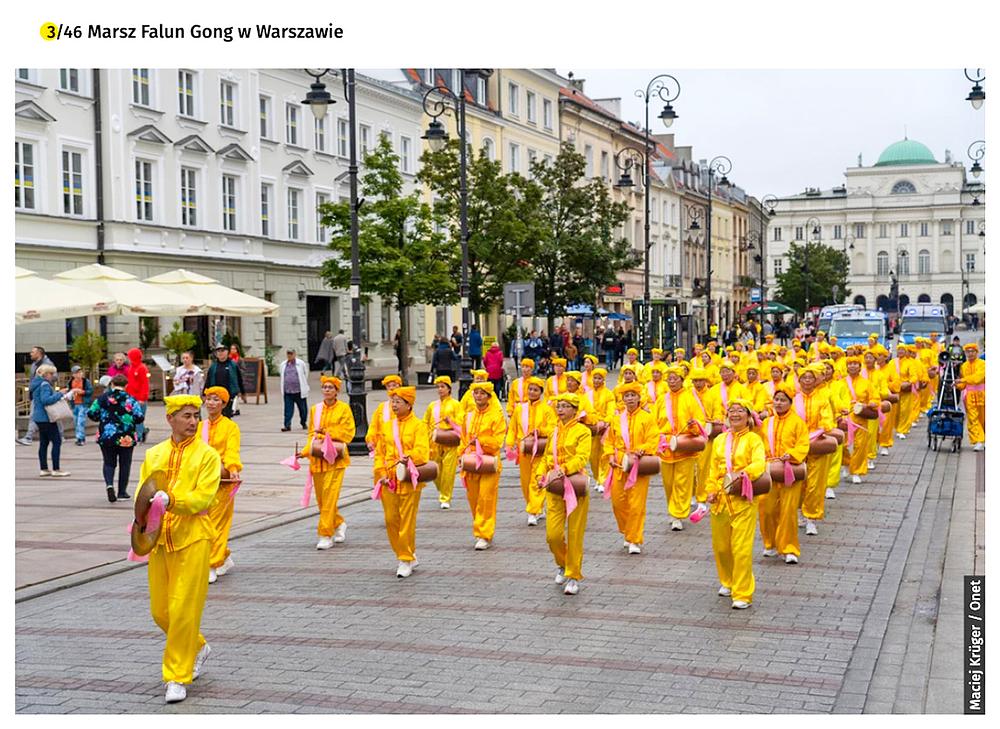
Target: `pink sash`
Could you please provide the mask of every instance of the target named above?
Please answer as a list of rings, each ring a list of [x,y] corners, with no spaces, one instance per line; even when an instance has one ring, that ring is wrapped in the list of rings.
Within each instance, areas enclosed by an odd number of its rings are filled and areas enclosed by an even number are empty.
[[[727,468],[727,473],[733,473],[732,459],[733,435],[732,431],[726,434],[725,449],[725,457]],[[753,498],[753,487],[749,477],[744,470],[741,475],[741,495],[752,502]]]
[[[967,410],[968,406],[966,402],[967,394],[970,392],[985,392],[985,384],[980,384],[978,385],[967,385],[963,390],[961,398],[963,408]]]
[[[415,465],[410,457],[406,456],[403,450],[399,428],[399,419],[393,421],[393,435],[397,453],[401,460],[405,460],[406,466],[410,479],[411,485],[416,488],[418,483],[419,474]],[[394,490],[394,486],[390,482],[390,490]]]
[[[808,425],[807,412],[803,394],[802,392],[797,392],[793,401],[793,403],[797,413],[804,422]],[[822,429],[818,429],[809,433],[809,440],[812,441],[823,435],[825,431]]]
[[[657,398],[656,393],[656,386],[654,381],[650,380],[647,384],[647,391],[650,403],[655,404]]]
[[[567,517],[577,508],[578,502],[574,489],[569,479],[568,474],[564,474],[563,479],[563,483],[564,487],[563,496],[566,506],[566,513]],[[553,461],[556,468],[560,468],[558,456],[558,450],[559,446],[558,439],[558,424],[553,431],[552,439]]]
[[[553,384],[553,393],[556,397],[560,394],[559,390],[558,375],[553,375],[551,379]]]
[[[631,441],[629,429],[629,420],[627,408],[619,414],[619,426],[625,446],[625,452],[628,453],[631,449]],[[636,483],[638,476],[638,457],[634,457],[627,477],[624,486],[626,490],[631,489]],[[605,484],[604,498],[608,500],[611,496],[611,492],[613,480],[613,467],[609,466]]]
[[[720,382],[720,397],[724,411],[728,410],[729,401],[728,394],[728,387],[725,382]]]

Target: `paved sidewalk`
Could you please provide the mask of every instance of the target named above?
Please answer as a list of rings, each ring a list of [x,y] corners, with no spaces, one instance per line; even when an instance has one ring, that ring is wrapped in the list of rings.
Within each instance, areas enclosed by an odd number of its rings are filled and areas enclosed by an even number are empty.
[[[909,710],[960,713],[961,697],[955,678],[962,645],[957,602],[960,575],[982,570],[982,454],[928,452],[921,423],[860,486],[841,485],[817,537],[803,537],[803,561],[795,567],[755,555],[757,593],[751,610],[735,611],[718,595],[707,520],[671,534],[660,480],[651,485],[644,554],[625,555],[607,500],[592,498],[580,595],[567,597],[551,582],[555,571],[541,527],[527,527],[515,471],[507,469],[502,477],[496,546],[484,553],[472,550],[471,520],[459,484],[453,510],[439,511],[432,486],[423,498],[416,541],[421,565],[409,580],[397,580],[379,506],[366,499],[345,508],[348,541],[327,552],[315,551],[315,520],[306,518],[234,540],[235,569],[210,588],[202,629],[215,650],[204,674],[182,704],[164,707],[159,672],[162,636],[150,620],[144,570],[139,568],[20,602],[16,606],[16,710],[21,713],[681,713],[850,713]],[[274,462],[288,445],[261,424],[260,435],[275,442],[260,463]],[[292,479],[272,488],[294,502],[301,482]],[[899,633],[896,620],[908,604],[911,625]],[[935,580],[942,590],[940,598],[926,597]],[[882,687],[896,680],[892,704]]]

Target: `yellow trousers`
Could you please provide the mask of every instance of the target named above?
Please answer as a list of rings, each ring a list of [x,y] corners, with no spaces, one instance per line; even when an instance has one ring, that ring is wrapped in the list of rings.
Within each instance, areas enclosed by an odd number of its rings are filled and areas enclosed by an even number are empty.
[[[722,585],[731,589],[733,601],[752,602],[755,586],[752,568],[752,551],[758,511],[756,502],[734,515],[725,507],[717,514],[712,512],[711,519],[712,544],[719,580]]]
[[[562,496],[545,491],[547,506],[546,529],[546,539],[557,566],[564,569],[566,579],[582,580],[582,565],[585,533],[589,506],[589,497],[585,495],[579,498],[577,506],[567,519],[565,502]]]
[[[399,561],[410,562],[415,559],[415,538],[418,508],[423,484],[419,484],[415,489],[411,484],[399,485],[395,493],[383,487],[380,499],[383,507],[386,531],[390,545]]]
[[[467,473],[465,473],[467,489],[467,496],[473,517],[473,533],[475,537],[492,541],[495,532],[499,477],[500,473],[484,474]]]
[[[879,418],[867,420],[867,435],[868,441],[867,453],[869,459],[873,460],[877,457],[879,442]]]
[[[899,411],[896,424],[896,432],[904,435],[908,434],[913,422],[913,409],[915,401],[915,397],[912,393],[900,392]]]
[[[782,555],[788,554],[801,555],[797,522],[797,517],[803,481],[796,481],[789,485],[774,483],[770,491],[759,498],[759,520],[761,536],[765,549],[775,549]]]
[[[828,464],[832,454],[819,456],[813,455],[806,457],[807,472],[805,487],[802,492],[802,501],[801,505],[803,516],[810,520],[820,520],[824,519],[825,491],[827,486]]]
[[[215,530],[215,535],[211,543],[210,567],[215,568],[221,567],[231,552],[228,548],[228,539],[233,520],[235,499],[228,496],[232,485],[224,484],[220,489],[216,498],[209,509],[209,516]]]
[[[674,519],[686,519],[690,513],[691,501],[695,478],[696,456],[677,461],[667,462],[661,460],[660,468],[669,514]]]
[[[317,532],[320,537],[332,537],[335,531],[344,521],[337,508],[341,488],[346,468],[340,468],[320,473],[313,473],[314,487],[317,503],[319,507],[319,519]]]
[[[845,445],[841,444],[834,453],[830,456],[828,465],[826,487],[835,489],[840,484],[840,472],[843,462]]]
[[[625,490],[625,484],[628,474],[620,469],[615,469],[615,475],[611,486],[612,490],[611,499],[613,512],[620,532],[626,541],[640,545],[643,543],[644,525],[650,476],[639,476],[632,488]]]
[[[921,391],[920,404],[920,408],[921,412],[925,412],[930,409],[936,396],[940,380],[939,377],[928,378],[928,387]]]
[[[525,511],[530,515],[541,515],[545,502],[544,491],[540,491],[535,485],[534,470],[542,458],[541,454],[533,458],[529,455],[521,453],[520,457],[519,470],[521,487],[526,506]]]
[[[861,421],[862,426],[855,430],[853,448],[850,453],[848,464],[849,472],[853,475],[857,475],[862,476],[867,474],[868,470],[869,444],[869,431],[865,423],[873,421]]]
[[[973,444],[985,442],[985,397],[982,404],[975,404],[971,395],[966,398],[965,409],[969,442]]]
[[[893,445],[893,440],[899,413],[900,403],[893,403],[889,412],[886,416],[884,423],[879,427],[878,436],[878,446],[890,449]]]
[[[430,458],[438,464],[438,477],[434,482],[438,490],[440,503],[450,503],[453,494],[454,484],[457,469],[458,447],[443,448],[432,445]]]
[[[705,449],[695,457],[696,466],[695,497],[697,502],[701,503],[705,503],[707,496],[707,485],[710,474],[711,460],[714,439],[708,442]]]
[[[210,540],[200,540],[178,551],[169,552],[160,545],[150,555],[147,569],[150,594],[150,608],[153,619],[166,635],[162,664],[162,678],[164,682],[190,683],[193,679],[193,669],[196,656],[206,642],[200,631],[200,622],[208,590],[208,574],[211,545]]]
[[[595,435],[592,439],[592,443],[590,461],[591,475],[598,483],[603,484],[607,476],[607,472],[610,462],[611,450],[605,451],[601,438]]]

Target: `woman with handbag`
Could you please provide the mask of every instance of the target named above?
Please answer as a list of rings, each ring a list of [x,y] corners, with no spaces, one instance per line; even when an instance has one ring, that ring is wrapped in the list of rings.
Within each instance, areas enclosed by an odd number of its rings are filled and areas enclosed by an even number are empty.
[[[82,394],[83,389],[71,389],[66,392],[57,392],[53,386],[57,371],[54,365],[42,365],[37,368],[35,377],[30,381],[29,388],[32,405],[32,420],[39,428],[39,451],[40,477],[66,477],[72,474],[60,469],[60,454],[62,438],[61,420],[73,418],[72,408],[68,402],[78,394]],[[49,470],[47,456],[50,443],[52,448],[52,460],[53,470]]]
[[[579,399],[576,394],[565,393],[554,398],[558,421],[547,444],[545,454],[536,470],[537,488],[546,490],[547,513],[546,522],[546,539],[558,569],[555,579],[556,585],[564,585],[564,595],[576,595],[582,578],[582,565],[588,509],[586,466],[590,457],[592,436],[589,429],[578,421]]]
[[[98,441],[103,457],[103,471],[108,501],[112,503],[119,499],[131,498],[127,492],[134,447],[137,441],[136,426],[145,419],[142,405],[125,391],[128,381],[125,375],[119,374],[111,378],[108,389],[92,404],[88,412],[88,418],[98,423]],[[116,468],[118,472],[118,485],[116,496],[114,484]]]

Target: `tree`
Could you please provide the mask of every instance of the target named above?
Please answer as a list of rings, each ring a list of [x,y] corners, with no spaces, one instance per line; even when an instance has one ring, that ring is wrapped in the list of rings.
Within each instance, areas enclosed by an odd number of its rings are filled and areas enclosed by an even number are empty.
[[[107,350],[107,342],[105,338],[96,332],[88,331],[74,338],[70,351],[71,360],[79,363],[89,377],[94,378],[97,374],[99,363],[105,359]]]
[[[849,259],[844,252],[817,242],[809,242],[802,246],[791,243],[787,254],[785,270],[776,276],[778,282],[773,298],[801,312],[805,312],[807,293],[809,306],[820,306],[845,300],[852,294],[847,285]]]
[[[541,199],[538,211],[541,234],[539,250],[533,261],[536,309],[546,311],[548,330],[553,329],[555,316],[565,314],[566,307],[572,304],[595,301],[599,290],[617,278],[618,272],[638,265],[642,258],[623,237],[616,237],[615,230],[627,220],[631,209],[625,202],[612,202],[606,183],[599,179],[585,180],[586,160],[566,141],[554,161],[534,162],[531,167],[534,183],[540,188]]]
[[[517,173],[503,174],[500,162],[490,160],[482,149],[477,156],[470,152],[468,162],[468,224],[469,308],[476,316],[487,313],[502,301],[504,284],[524,280],[526,263],[535,257],[538,247],[537,207],[540,200],[540,189]],[[434,212],[448,221],[453,246],[460,246],[460,142],[455,138],[438,152],[428,150],[423,153],[418,181],[427,184],[437,198]],[[455,268],[454,277],[460,281],[460,268]]]
[[[175,321],[171,330],[163,337],[163,344],[173,356],[174,364],[179,364],[181,354],[186,351],[193,349],[197,342],[197,338],[193,333],[183,330],[179,321]]]
[[[359,253],[362,299],[370,300],[370,294],[376,294],[398,310],[401,326],[400,356],[404,383],[408,381],[408,308],[419,304],[441,305],[457,302],[458,293],[454,275],[457,251],[438,230],[431,206],[420,201],[418,191],[403,195],[403,179],[399,169],[399,159],[384,136],[373,151],[364,158],[365,173],[360,182],[365,204],[359,209]],[[326,203],[321,208],[323,224],[331,229],[330,249],[339,254],[323,263],[321,275],[331,288],[348,289],[351,275],[350,202]]]

